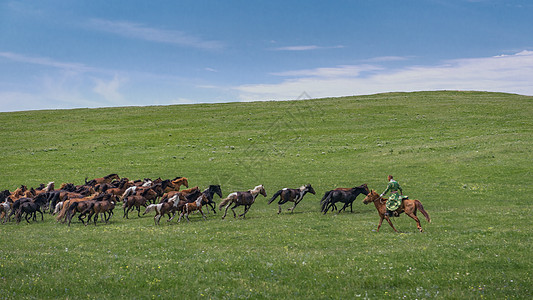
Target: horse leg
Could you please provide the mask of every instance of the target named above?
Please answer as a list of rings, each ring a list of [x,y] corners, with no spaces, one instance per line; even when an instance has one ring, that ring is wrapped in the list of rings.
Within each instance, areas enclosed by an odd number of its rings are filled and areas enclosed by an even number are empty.
[[[423,230],[421,226],[419,218],[417,217],[415,213],[409,212],[410,213],[406,212],[405,211],[406,215],[407,215],[416,221],[418,230],[420,231],[418,232],[423,232]]]
[[[346,202],[341,209],[336,213],[339,214],[340,214],[340,212],[345,210],[348,204]]]
[[[224,214],[222,217],[223,220],[226,216],[227,212],[227,211],[229,207],[231,204],[231,203],[227,205],[226,205],[225,209]]]
[[[140,206],[137,206],[136,208],[138,212],[138,217],[140,218],[141,217],[140,214]]]
[[[231,209],[234,215],[234,217],[235,219],[237,215],[236,214],[234,209],[240,205],[236,203],[235,203],[233,207]]]
[[[391,227],[392,227],[395,232],[397,232],[399,231],[395,228],[390,219],[388,216],[384,216],[384,217],[387,221]]]
[[[245,208],[243,214],[242,214],[239,216],[245,218],[245,215],[251,206],[252,205],[245,205]]]
[[[293,212],[295,208],[303,199],[303,197],[301,197],[301,198],[294,202],[294,206],[290,209],[292,214],[292,212]]]
[[[204,219],[205,220],[206,220],[206,216],[203,212],[201,208],[198,209],[202,215]]]
[[[39,209],[36,210],[40,213],[41,213],[41,217],[42,217],[41,221],[45,220],[44,219],[44,215],[43,212]]]
[[[279,214],[280,214],[282,210],[281,205],[286,203],[287,201],[288,200],[284,200],[282,196],[278,203],[279,208],[278,213]]]
[[[379,231],[381,226],[384,219],[384,215],[381,215],[380,213],[380,220],[378,224],[377,231],[378,233]]]

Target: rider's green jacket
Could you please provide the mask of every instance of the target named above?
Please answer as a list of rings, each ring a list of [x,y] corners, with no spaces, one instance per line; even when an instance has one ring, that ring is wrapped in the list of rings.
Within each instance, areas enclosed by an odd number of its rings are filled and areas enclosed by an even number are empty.
[[[388,184],[386,190],[380,195],[385,195],[386,193],[390,191],[391,195],[388,199],[386,203],[386,208],[391,211],[393,211],[399,208],[402,202],[400,198],[400,194],[398,192],[399,190],[402,195],[403,191],[401,187],[398,182],[393,179],[391,179]]]

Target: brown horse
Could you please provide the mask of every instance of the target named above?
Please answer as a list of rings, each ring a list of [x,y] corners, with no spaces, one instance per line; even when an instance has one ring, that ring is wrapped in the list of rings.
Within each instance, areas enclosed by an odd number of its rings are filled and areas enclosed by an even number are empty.
[[[236,214],[234,210],[237,207],[244,204],[245,208],[244,213],[239,216],[244,218],[247,212],[251,206],[255,201],[256,197],[260,194],[267,198],[267,195],[263,185],[257,185],[254,189],[244,192],[234,192],[229,194],[228,197],[222,200],[219,206],[219,209],[226,205],[224,214],[222,218],[223,219],[225,218],[228,209],[231,204],[235,204],[231,209],[234,215],[234,218],[236,218]]]
[[[123,218],[129,219],[128,218],[128,214],[130,210],[134,209],[134,206],[138,212],[138,217],[142,217],[140,215],[140,208],[141,206],[146,207],[147,205],[148,199],[141,194],[142,195],[135,195],[127,196],[127,197],[123,199],[123,207],[124,213]]]
[[[86,185],[89,185],[94,186],[98,184],[109,183],[116,179],[116,180],[120,180],[120,177],[117,175],[119,174],[110,174],[101,178],[96,178],[92,180],[89,181],[88,182],[86,177],[85,181]]]
[[[186,177],[176,177],[175,179],[171,180],[170,184],[165,188],[165,192],[175,191],[179,191],[181,186],[181,185],[185,185],[188,189],[189,185],[188,180]]]
[[[154,218],[155,225],[159,225],[159,222],[162,216],[166,214],[169,216],[169,220],[166,221],[171,221],[170,217],[170,213],[174,211],[175,212],[179,203],[180,203],[179,194],[175,194],[172,198],[168,199],[168,201],[159,203],[160,204],[152,204],[148,206],[143,214],[143,215],[154,210],[155,210],[156,214]]]
[[[163,195],[161,198],[160,203],[166,202],[169,199],[173,197],[177,194],[180,195],[180,198],[186,197],[188,195],[200,191],[198,186],[196,186],[191,188],[180,191],[170,191],[164,194]]]
[[[94,225],[96,226],[99,214],[103,214],[103,219],[107,225],[109,220],[113,214],[113,210],[115,205],[117,201],[118,203],[119,197],[115,195],[106,194],[101,201],[92,202],[90,206],[81,214],[89,213],[86,226],[94,215]],[[106,217],[105,213],[108,213],[108,216]]]
[[[400,207],[397,211],[400,215],[403,211],[410,217],[416,221],[418,230],[421,232],[423,232],[420,221],[416,215],[418,209],[425,217],[428,222],[431,223],[431,220],[428,214],[424,209],[420,201],[413,199],[404,199]],[[386,199],[382,198],[376,191],[372,190],[365,198],[363,201],[364,204],[369,204],[367,203],[373,202],[378,212],[380,219],[377,230],[378,232],[382,224],[384,218],[389,224],[395,232],[398,232],[392,223],[389,217],[385,215],[386,211]]]
[[[202,210],[202,206],[208,203],[208,201],[207,197],[203,194],[201,194],[197,199],[197,200],[191,203],[186,203],[183,208],[177,223],[179,223],[184,215],[188,222],[190,222],[188,215],[192,212],[197,211],[199,211],[202,215],[205,221],[206,217]]]

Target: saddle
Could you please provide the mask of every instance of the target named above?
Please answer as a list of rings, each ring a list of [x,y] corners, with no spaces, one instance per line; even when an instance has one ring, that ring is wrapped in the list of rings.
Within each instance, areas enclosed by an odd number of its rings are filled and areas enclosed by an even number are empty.
[[[400,205],[397,209],[393,211],[393,217],[399,217],[401,213],[405,212],[404,211],[402,208],[402,205]],[[400,202],[401,200],[403,205],[403,200],[405,200],[409,199],[408,196],[400,195],[399,198]]]

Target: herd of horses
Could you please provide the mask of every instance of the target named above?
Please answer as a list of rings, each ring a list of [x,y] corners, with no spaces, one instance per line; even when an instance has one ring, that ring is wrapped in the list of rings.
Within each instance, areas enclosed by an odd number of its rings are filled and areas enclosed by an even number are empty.
[[[221,199],[218,209],[224,211],[222,219],[226,217],[228,209],[232,210],[234,218],[238,217],[235,208],[244,206],[244,212],[238,216],[244,218],[258,195],[268,197],[263,185],[259,185],[247,191],[237,191],[231,193],[224,199],[220,185],[211,185],[202,192],[198,186],[189,188],[188,178],[180,177],[164,180],[160,178],[156,179],[130,180],[126,178],[120,178],[116,173],[104,177],[91,180],[85,179],[85,184],[77,185],[70,183],[63,184],[56,190],[53,182],[29,189],[23,185],[12,192],[8,190],[0,192],[0,199],[5,199],[0,204],[0,220],[1,224],[12,221],[19,223],[23,218],[28,222],[37,221],[39,212],[41,220],[45,220],[43,211],[53,214],[58,222],[70,225],[75,214],[82,224],[86,225],[92,221],[95,226],[100,215],[103,222],[108,223],[116,206],[122,203],[123,218],[129,218],[129,211],[137,210],[137,215],[141,218],[141,208],[144,208],[143,216],[155,211],[154,222],[158,226],[162,217],[167,215],[169,223],[179,213],[178,224],[184,216],[188,222],[190,213],[199,212],[205,220],[204,207],[216,214],[216,203],[213,199],[217,194]],[[384,219],[388,222],[394,231],[398,232],[386,212],[385,199],[365,184],[352,188],[338,188],[326,192],[320,201],[322,213],[338,210],[338,214],[349,207],[353,213],[352,204],[361,193],[364,197],[363,204],[374,203],[380,217],[378,232]],[[312,186],[308,184],[297,188],[284,188],[275,192],[268,202],[269,205],[278,198],[278,214],[282,213],[282,205],[290,201],[294,205],[288,209],[292,213],[307,193],[316,194]],[[416,214],[419,210],[428,222],[432,221],[419,200],[405,199],[398,210],[399,214],[403,213],[415,220],[419,231],[424,231]],[[338,209],[337,204],[343,204],[342,209]],[[187,189],[180,189],[183,185]]]

